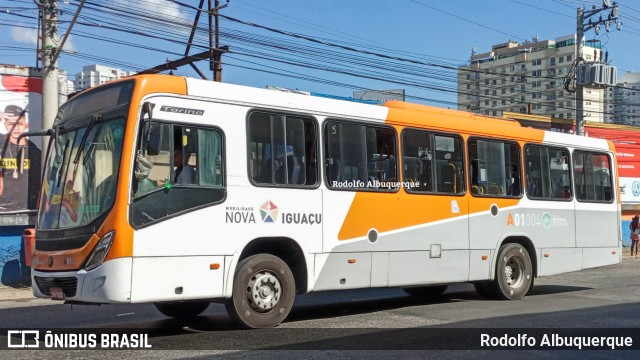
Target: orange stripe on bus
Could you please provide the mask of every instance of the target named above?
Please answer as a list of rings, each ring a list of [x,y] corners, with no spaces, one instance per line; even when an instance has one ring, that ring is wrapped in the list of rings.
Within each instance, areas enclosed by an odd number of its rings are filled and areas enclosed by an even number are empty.
[[[493,198],[473,198],[468,194],[464,196],[450,196],[409,194],[401,190],[397,193],[360,192],[354,198],[338,235],[338,240],[347,240],[366,236],[370,228],[375,228],[381,233],[455,218],[475,213],[489,211],[493,204],[497,205],[499,209],[517,205],[520,199]],[[452,212],[452,201],[456,201],[459,212]]]
[[[470,113],[422,105],[406,103],[395,101],[389,101],[384,104],[389,108],[386,123],[437,131],[459,134],[463,136],[497,137],[507,140],[541,143],[544,138],[544,131],[537,129],[520,127],[519,123],[514,120],[489,117]]]

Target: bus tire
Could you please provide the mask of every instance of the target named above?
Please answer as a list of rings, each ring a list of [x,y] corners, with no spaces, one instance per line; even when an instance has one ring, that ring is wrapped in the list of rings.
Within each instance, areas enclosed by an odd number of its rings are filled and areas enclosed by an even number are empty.
[[[496,266],[496,276],[492,283],[493,292],[499,299],[516,300],[520,300],[526,295],[530,288],[533,278],[532,262],[527,251],[522,245],[515,243],[509,243],[501,246]]]
[[[234,278],[232,296],[225,304],[228,313],[240,326],[247,328],[268,328],[276,326],[286,318],[293,306],[295,298],[295,282],[293,274],[287,264],[278,257],[268,254],[258,254],[246,258],[239,263]]]
[[[208,301],[193,300],[194,301],[157,302],[153,304],[159,312],[166,316],[174,318],[179,318],[183,319],[196,317],[206,310],[211,303]]]
[[[417,296],[421,297],[432,298],[438,297],[444,293],[449,285],[436,285],[434,286],[428,286],[414,287],[402,288],[406,293],[413,296]]]

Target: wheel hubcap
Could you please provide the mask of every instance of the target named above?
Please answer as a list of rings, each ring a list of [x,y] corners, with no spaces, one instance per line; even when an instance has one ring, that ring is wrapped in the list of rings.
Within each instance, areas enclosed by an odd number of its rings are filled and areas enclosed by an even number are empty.
[[[280,299],[282,290],[280,282],[276,276],[269,272],[265,271],[262,271],[255,274],[250,280],[247,287],[247,298],[248,302],[253,309],[259,312],[267,312],[274,308]]]
[[[512,257],[508,259],[504,272],[505,280],[507,285],[513,288],[517,288],[521,286],[524,279],[524,263],[520,258]]]

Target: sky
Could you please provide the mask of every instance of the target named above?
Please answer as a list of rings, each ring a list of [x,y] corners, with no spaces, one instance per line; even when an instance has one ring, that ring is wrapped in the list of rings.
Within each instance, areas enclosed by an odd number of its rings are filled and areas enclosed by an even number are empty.
[[[409,101],[456,108],[456,68],[467,63],[474,47],[478,53],[490,51],[492,45],[512,40],[523,42],[537,35],[540,40],[551,39],[575,33],[577,7],[601,6],[601,1],[555,0],[454,0],[444,1],[422,0],[232,0],[220,11],[221,45],[229,45],[229,52],[223,56],[223,81],[257,87],[273,86],[350,97],[355,89],[405,89]],[[136,72],[180,58],[184,54],[199,0],[87,0],[59,61],[59,67],[73,76],[86,65],[99,64]],[[37,10],[33,0],[0,0],[0,63],[29,66],[36,66]],[[640,2],[632,0],[618,1],[623,31],[587,31],[587,39],[597,38],[609,53],[609,58],[620,72],[640,71],[638,44],[640,37]],[[59,36],[63,35],[80,1],[59,0],[60,21]],[[200,53],[207,47],[207,18],[203,16],[190,54]],[[200,77],[189,65],[175,70],[174,74]],[[205,61],[195,64],[210,80],[213,75]]]

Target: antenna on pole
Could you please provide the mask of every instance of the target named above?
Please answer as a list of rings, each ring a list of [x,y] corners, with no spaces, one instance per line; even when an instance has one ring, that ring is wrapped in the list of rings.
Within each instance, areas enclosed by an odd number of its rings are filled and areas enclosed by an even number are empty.
[[[231,0],[227,0],[225,4],[221,5],[219,0],[208,0],[208,7],[203,8],[204,0],[200,0],[184,55],[181,59],[171,61],[167,60],[166,63],[139,72],[136,74],[149,74],[158,73],[168,70],[175,70],[179,67],[186,65],[190,65],[202,78],[208,80],[207,76],[193,63],[203,60],[210,60],[210,70],[214,72],[214,80],[219,82],[222,81],[222,55],[229,50],[228,46],[220,46],[219,15],[219,10],[226,8]],[[209,21],[209,50],[193,55],[188,55],[191,48],[200,17],[203,12],[207,13]]]
[[[600,26],[604,25],[606,32],[611,31],[611,23],[615,21],[616,27],[619,30],[621,26],[619,15],[618,4],[609,0],[603,0],[603,4],[601,8],[592,5],[592,10],[586,11],[582,7],[577,9],[576,52],[576,58],[574,64],[575,72],[571,78],[565,78],[565,87],[568,91],[568,84],[573,80],[575,81],[576,97],[576,134],[584,136],[584,105],[583,90],[584,86],[591,87],[615,86],[616,76],[617,71],[615,67],[608,65],[608,51],[605,55],[605,60],[603,65],[602,60],[602,55],[600,52],[600,63],[594,55],[593,62],[585,63],[584,56],[585,32],[593,28],[597,36],[600,32]],[[598,13],[611,9],[610,13],[604,18]],[[599,14],[597,22],[591,18]],[[584,22],[588,19],[588,23]]]

